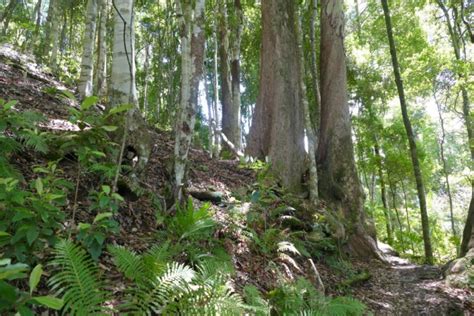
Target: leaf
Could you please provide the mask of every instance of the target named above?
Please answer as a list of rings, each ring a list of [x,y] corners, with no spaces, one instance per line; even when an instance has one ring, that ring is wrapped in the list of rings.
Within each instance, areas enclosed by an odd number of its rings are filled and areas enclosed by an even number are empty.
[[[9,110],[10,109],[18,103],[18,101],[16,100],[12,100],[8,102],[3,106],[5,110]]]
[[[43,265],[39,264],[35,266],[30,275],[29,280],[30,296],[36,288],[40,280],[41,276],[43,272],[42,266]]]
[[[39,297],[33,297],[32,300],[39,304],[55,310],[57,310],[61,309],[64,303],[63,300],[55,297],[49,296],[41,296]]]
[[[101,213],[97,214],[95,218],[94,219],[93,223],[99,222],[100,221],[106,218],[112,217],[113,215],[113,213],[111,212],[103,212],[105,213]]]
[[[43,191],[43,183],[41,179],[42,178],[37,178],[35,182],[35,188],[39,195],[42,195]]]
[[[117,126],[113,126],[103,125],[105,126],[101,126],[101,128],[108,132],[112,132],[117,130],[118,128]]]
[[[89,96],[91,97],[86,97],[82,103],[81,104],[81,110],[85,111],[89,109],[98,102],[99,98],[95,96]]]
[[[133,107],[133,105],[131,104],[122,104],[124,105],[120,105],[111,109],[107,115],[108,116],[122,112],[127,111]]]
[[[10,234],[4,231],[0,231],[0,237],[5,237],[12,236]]]
[[[26,236],[28,244],[31,246],[36,239],[38,238],[39,234],[39,232],[37,228],[33,226],[27,230]]]
[[[106,185],[102,185],[102,191],[107,194],[109,194],[111,190],[110,186]]]
[[[66,97],[72,100],[75,100],[75,97],[70,91],[66,90],[61,90],[61,93]]]

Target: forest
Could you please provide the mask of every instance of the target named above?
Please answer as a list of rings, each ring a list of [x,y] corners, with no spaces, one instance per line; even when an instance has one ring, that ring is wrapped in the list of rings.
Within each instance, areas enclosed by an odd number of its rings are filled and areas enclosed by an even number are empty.
[[[0,0],[0,315],[474,315],[474,111],[474,1],[468,0]]]

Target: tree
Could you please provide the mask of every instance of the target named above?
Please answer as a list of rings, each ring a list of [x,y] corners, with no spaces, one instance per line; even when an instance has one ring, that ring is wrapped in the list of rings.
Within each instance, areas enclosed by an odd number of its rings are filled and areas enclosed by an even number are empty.
[[[241,15],[241,8],[239,0],[235,0],[234,10],[236,18],[234,30],[234,39],[231,54],[229,52],[230,48],[229,37],[229,26],[228,1],[219,1],[219,48],[220,68],[221,90],[222,112],[222,131],[225,136],[238,150],[241,146],[240,109],[240,63],[239,59],[240,53]]]
[[[99,8],[99,24],[97,44],[97,58],[95,70],[94,89],[96,95],[101,96],[106,95],[107,87],[107,79],[106,81],[107,73],[107,37],[106,39],[107,31],[107,25],[108,15],[109,9],[108,0],[99,0],[100,5]]]
[[[125,148],[133,148],[138,157],[138,162],[136,168],[137,171],[142,171],[148,161],[150,150],[150,139],[143,119],[139,112],[135,80],[135,50],[134,39],[135,41],[133,18],[133,0],[121,0],[113,2],[114,8],[114,34],[110,86],[110,105],[113,106],[125,104],[130,104],[131,108],[127,113],[125,126],[121,143],[121,151],[118,164],[121,165],[123,152]]]
[[[342,213],[347,223],[346,227],[348,239],[347,246],[348,252],[356,256],[365,257],[375,257],[379,256],[376,248],[375,241],[366,233],[365,218],[363,207],[363,193],[356,169],[352,141],[351,122],[347,97],[347,78],[344,48],[344,23],[343,0],[323,0],[321,6],[321,121],[318,154],[319,187],[321,196],[334,211]]]
[[[420,208],[422,226],[425,254],[425,259],[428,264],[433,264],[433,253],[431,243],[429,222],[426,202],[425,189],[419,160],[417,151],[417,147],[415,137],[408,112],[400,69],[397,57],[395,44],[392,29],[391,18],[387,0],[381,0],[384,13],[385,21],[390,49],[390,52],[397,90],[398,91],[400,103],[403,120],[409,143],[411,159],[416,182],[418,197]]]
[[[86,18],[86,22],[84,35],[83,40],[83,49],[81,65],[81,71],[78,83],[78,88],[81,99],[92,95],[93,91],[93,65],[96,29],[97,5],[97,0],[87,0]]]
[[[248,143],[248,152],[251,156],[263,159],[268,156],[273,172],[281,178],[283,186],[292,191],[299,191],[304,170],[304,114],[301,100],[298,53],[296,22],[294,18],[295,2],[291,0],[274,1],[270,0],[263,0],[261,4],[262,8],[262,41],[260,79],[260,89],[253,116]]]
[[[182,191],[186,168],[188,154],[193,136],[199,91],[199,83],[203,73],[204,53],[205,39],[203,27],[204,21],[204,12],[205,0],[197,0],[193,8],[191,0],[182,0],[178,2],[181,16],[181,98],[177,116],[175,143],[175,147],[174,151],[175,157],[174,163],[175,179],[175,196],[178,201],[182,201]]]

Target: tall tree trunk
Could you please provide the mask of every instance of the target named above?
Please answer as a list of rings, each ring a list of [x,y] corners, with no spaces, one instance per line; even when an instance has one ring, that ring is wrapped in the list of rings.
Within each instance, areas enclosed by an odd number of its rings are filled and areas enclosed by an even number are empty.
[[[148,83],[150,79],[149,76],[150,58],[152,46],[150,43],[147,43],[145,47],[145,52],[144,73],[144,77],[143,98],[143,107],[142,111],[146,118],[149,110],[148,107],[149,107],[148,102]]]
[[[377,163],[377,167],[380,186],[381,192],[381,197],[383,210],[386,223],[387,236],[388,244],[393,246],[393,231],[392,222],[388,205],[387,200],[386,187],[383,172],[382,159],[377,139],[375,139],[374,151]]]
[[[297,25],[298,46],[299,68],[299,83],[301,91],[301,101],[303,105],[306,135],[308,144],[308,155],[309,183],[308,185],[310,202],[316,205],[319,199],[318,184],[317,166],[316,157],[316,134],[311,120],[307,95],[306,84],[304,79],[305,69],[303,43],[303,33],[301,24],[301,20],[298,14],[297,10],[295,10],[295,18]]]
[[[304,114],[301,100],[296,23],[294,19],[295,1],[291,0],[262,0],[262,41],[260,79],[260,89],[253,116],[249,139],[248,152],[251,156],[263,159],[268,156],[270,160],[272,171],[279,176],[284,187],[292,191],[300,191],[302,177],[304,170]]]
[[[226,1],[219,1],[219,47],[220,69],[221,96],[222,108],[222,131],[231,143],[240,148],[241,143],[240,138],[240,107],[236,108],[233,101],[231,75],[230,68],[229,39],[228,10]],[[239,68],[233,69],[239,72]],[[238,81],[239,81],[239,78],[234,78]]]
[[[175,196],[179,202],[182,200],[182,191],[188,154],[191,144],[195,121],[199,91],[199,82],[201,79],[203,71],[205,38],[204,29],[204,12],[205,0],[199,0],[195,1],[195,8],[192,7],[192,1],[188,0],[180,0],[180,4],[182,12],[181,25],[181,46],[182,58],[181,65],[182,69],[181,76],[181,101],[177,119],[175,145]],[[194,10],[194,20],[192,19],[193,15]]]
[[[320,84],[320,80],[318,71],[317,52],[317,42],[316,38],[318,10],[318,0],[311,0],[310,5],[311,18],[310,33],[311,60],[311,78],[312,88],[315,100],[314,108],[312,118],[316,135],[316,139],[318,137],[320,124],[320,109],[321,105]]]
[[[397,207],[397,197],[396,186],[393,182],[389,180],[389,187],[391,192],[392,200],[392,206],[395,212],[398,225],[400,233],[401,238],[400,243],[401,241],[402,251],[405,252],[405,237],[403,232],[403,228],[398,208]]]
[[[29,45],[28,50],[33,51],[36,45],[40,29],[42,13],[41,14],[42,8],[42,0],[38,0],[37,4],[36,4],[33,16],[33,19],[35,24],[35,28],[33,32],[33,35],[29,43]]]
[[[363,194],[356,168],[353,150],[351,124],[347,94],[347,78],[344,47],[344,23],[343,0],[323,0],[321,12],[321,122],[318,152],[320,195],[335,211],[341,213],[350,225],[346,227],[348,239],[346,247],[349,254],[365,258],[370,257],[380,257],[374,240],[368,234],[365,225],[365,216],[363,208]]]
[[[213,82],[212,81],[214,95],[213,100],[213,106],[214,128],[215,126],[214,133],[215,138],[214,141],[215,146],[214,151],[214,156],[217,157],[219,156],[221,148],[221,140],[219,134],[216,130],[219,130],[219,122],[220,124],[218,107],[219,105],[219,100],[218,77],[218,52],[217,29],[217,23],[214,23],[213,28],[214,55],[213,62],[213,74],[212,78]]]
[[[95,82],[94,86],[95,90],[95,94],[99,96],[105,96],[107,92],[107,38],[106,40],[107,28],[108,13],[109,11],[108,0],[99,0],[100,5],[99,14],[99,22],[98,39],[97,58],[95,72]]]
[[[97,6],[97,0],[88,0],[87,2],[86,17],[85,28],[83,40],[83,49],[81,65],[81,70],[79,79],[78,84],[78,88],[79,94],[81,99],[92,95],[93,93],[94,54],[96,30]]]
[[[235,117],[234,120],[233,125],[234,140],[230,139],[238,150],[242,147],[241,141],[242,137],[240,118],[241,99],[240,88],[240,55],[241,37],[243,26],[243,15],[241,3],[241,0],[234,0],[234,20],[235,24],[233,28],[232,37],[232,43],[233,43],[231,51],[232,52],[231,69],[232,103],[232,109]]]
[[[451,227],[453,236],[457,235],[456,231],[455,226],[453,211],[453,202],[450,184],[449,177],[449,172],[447,167],[447,163],[445,155],[445,145],[446,133],[444,123],[444,117],[443,119],[441,104],[438,102],[435,91],[433,94],[435,102],[437,106],[440,124],[441,130],[441,136],[439,140],[440,152],[440,157],[443,169],[443,175],[444,173],[446,187],[448,198],[450,215],[451,223]]]
[[[405,184],[402,180],[402,188],[404,199],[404,204],[406,216],[408,233],[411,234],[411,224],[409,214],[408,202],[408,198],[405,186]],[[411,247],[413,254],[414,256],[415,254],[415,249],[414,244],[412,238],[409,238]]]
[[[150,141],[145,122],[140,114],[137,102],[137,96],[135,78],[135,45],[133,4],[133,0],[113,0],[114,10],[114,28],[113,49],[111,70],[110,89],[110,105],[131,104],[132,108],[127,112],[125,128],[122,141],[122,154],[124,148],[133,148],[138,156],[138,162],[135,171],[142,171],[148,161],[150,150]],[[121,162],[121,156],[118,161]]]
[[[468,92],[466,86],[465,79],[462,73],[458,73],[458,77],[462,83],[461,87],[462,105],[463,103],[462,110],[467,132],[468,140],[468,144],[471,156],[471,161],[470,168],[472,168],[474,161],[474,131],[472,126],[470,105]],[[474,248],[474,180],[471,180],[471,199],[462,238],[460,253],[461,257],[465,255],[470,248]],[[461,52],[461,35],[452,24],[448,10],[442,0],[436,0],[445,17],[456,61],[462,61]]]
[[[409,143],[411,158],[415,177],[420,208],[424,245],[426,263],[433,264],[433,253],[431,243],[429,221],[426,202],[425,189],[420,166],[414,132],[408,114],[407,105],[405,99],[403,84],[401,76],[392,29],[391,18],[387,0],[381,0],[383,8],[392,62],[396,84],[399,96],[401,109],[403,120]]]

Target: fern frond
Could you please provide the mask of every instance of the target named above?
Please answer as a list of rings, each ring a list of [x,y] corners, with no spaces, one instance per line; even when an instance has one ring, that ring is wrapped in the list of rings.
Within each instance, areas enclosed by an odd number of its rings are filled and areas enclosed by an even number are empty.
[[[35,131],[27,129],[25,129],[20,132],[18,136],[22,141],[27,148],[30,148],[38,152],[43,153],[47,153],[48,149],[47,143],[46,140],[46,133],[38,133]]]
[[[98,268],[87,254],[85,250],[70,241],[62,240],[56,246],[54,251],[55,257],[51,264],[57,267],[58,272],[51,278],[49,282],[53,289],[58,294],[63,294],[64,306],[63,311],[69,315],[81,315],[104,314],[105,310],[102,306],[106,299],[105,293],[103,290],[103,285],[98,276]]]
[[[115,264],[121,273],[122,273],[129,279],[133,281],[140,282],[146,277],[146,269],[144,264],[140,256],[133,251],[126,248],[122,246],[118,245],[119,246],[109,246],[108,249],[112,256]]]

